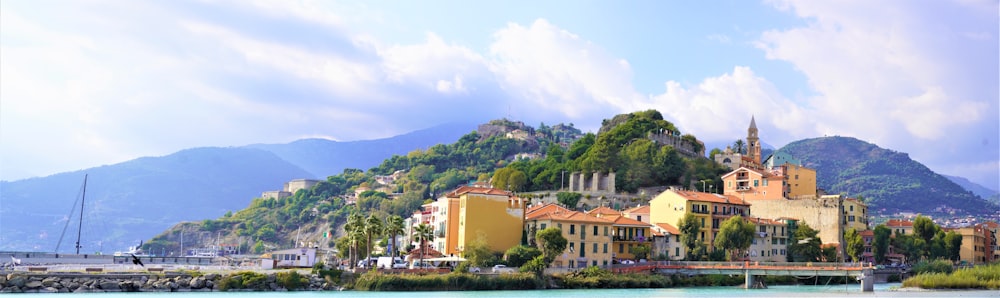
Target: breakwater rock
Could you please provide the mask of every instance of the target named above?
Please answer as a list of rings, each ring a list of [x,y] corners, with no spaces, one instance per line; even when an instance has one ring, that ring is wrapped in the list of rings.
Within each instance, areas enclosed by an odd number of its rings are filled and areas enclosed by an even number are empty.
[[[10,272],[5,274],[0,274],[0,293],[59,293],[82,292],[186,292],[209,291],[276,291],[299,290],[336,290],[340,288],[317,275],[305,274],[301,275],[295,274],[297,281],[292,288],[284,287],[285,283],[278,272],[252,273],[260,277],[254,287],[233,286],[233,279],[239,280],[241,276],[237,274],[199,273],[104,273],[24,272]]]

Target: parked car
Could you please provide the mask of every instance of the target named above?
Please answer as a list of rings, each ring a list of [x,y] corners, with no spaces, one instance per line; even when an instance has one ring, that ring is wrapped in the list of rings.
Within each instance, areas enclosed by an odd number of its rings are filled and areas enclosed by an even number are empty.
[[[480,273],[482,268],[474,266],[470,266],[468,270],[469,270],[470,273]]]
[[[495,273],[512,273],[516,272],[514,268],[507,267],[506,265],[499,264],[494,266],[493,265],[492,272]]]

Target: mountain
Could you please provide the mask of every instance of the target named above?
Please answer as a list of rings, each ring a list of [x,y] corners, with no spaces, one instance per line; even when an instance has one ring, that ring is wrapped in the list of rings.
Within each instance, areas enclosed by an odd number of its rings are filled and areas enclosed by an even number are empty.
[[[817,187],[824,189],[828,193],[844,193],[852,197],[861,196],[868,200],[870,209],[875,213],[916,212],[927,214],[955,213],[960,214],[980,214],[997,210],[997,206],[978,197],[947,178],[932,171],[925,166],[913,160],[905,153],[884,149],[872,144],[853,138],[836,136],[808,139],[793,142],[777,150],[801,160],[804,166],[817,169]]]
[[[85,247],[80,251],[91,253],[102,250],[106,253],[123,249],[155,234],[178,222],[218,217],[230,210],[242,207],[263,191],[280,188],[283,183],[296,178],[312,177],[311,174],[267,151],[247,148],[195,148],[160,157],[145,157],[117,164],[37,178],[8,182],[0,182],[2,208],[0,212],[1,227],[0,250],[37,251],[53,251],[68,220],[69,226],[59,252],[72,252],[79,218],[78,204],[85,173],[89,177],[87,181],[81,244]]]
[[[377,165],[385,159],[394,155],[404,155],[415,149],[425,149],[437,144],[450,143],[475,129],[475,124],[449,123],[393,137],[380,139],[345,142],[340,142],[323,139],[304,139],[285,144],[254,144],[245,147],[265,150],[273,153],[285,160],[304,169],[309,172],[315,177],[323,178],[340,173],[345,169],[349,168],[365,170]]]
[[[943,175],[947,178],[965,189],[982,198],[992,202],[1000,202],[1000,192],[983,186],[968,180],[968,179],[962,177]]]
[[[366,169],[377,166],[388,157],[441,143],[450,143],[474,129],[474,125],[446,124],[394,137],[367,141],[337,142],[319,139],[307,139],[284,144],[257,144],[240,147],[188,149],[160,157],[145,157],[121,163],[43,177],[12,181],[0,181],[0,251],[53,251],[70,217],[71,222],[60,247],[60,252],[72,252],[80,210],[70,213],[80,193],[85,173],[89,174],[84,219],[82,252],[112,252],[137,244],[140,239],[148,239],[179,222],[219,218],[228,211],[243,209],[252,199],[269,190],[280,190],[286,181],[302,178],[322,178],[342,172],[346,168]]]

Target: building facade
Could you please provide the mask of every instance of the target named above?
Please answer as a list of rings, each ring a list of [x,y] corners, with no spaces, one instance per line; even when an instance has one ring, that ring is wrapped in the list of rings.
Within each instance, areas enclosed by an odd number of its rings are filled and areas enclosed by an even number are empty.
[[[677,227],[681,226],[680,221],[687,213],[691,213],[701,225],[701,229],[698,235],[698,239],[703,241],[708,247],[713,247],[713,242],[722,221],[736,215],[747,217],[750,213],[750,204],[737,197],[728,195],[670,189],[661,193],[650,201],[650,222],[655,225],[662,223]]]
[[[533,244],[536,232],[553,227],[560,229],[563,237],[567,240],[567,247],[565,251],[556,257],[551,266],[558,268],[583,268],[589,266],[595,266],[606,267],[612,264],[613,247],[612,242],[612,222],[607,220],[576,211],[572,211],[554,204],[547,204],[542,206],[530,208],[527,212],[524,224],[524,231],[528,235],[529,243]]]

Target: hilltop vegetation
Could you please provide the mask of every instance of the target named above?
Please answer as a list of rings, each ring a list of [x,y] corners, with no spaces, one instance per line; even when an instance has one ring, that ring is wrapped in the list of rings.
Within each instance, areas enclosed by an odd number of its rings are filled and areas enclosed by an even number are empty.
[[[558,189],[562,171],[608,172],[616,170],[618,190],[631,192],[641,187],[682,184],[691,179],[717,179],[723,172],[722,168],[706,159],[689,159],[681,157],[672,147],[657,144],[647,138],[648,133],[666,131],[679,133],[672,123],[664,120],[659,112],[651,110],[616,116],[614,121],[606,120],[600,134],[582,134],[571,125],[540,126],[536,129],[510,120],[495,120],[481,127],[479,131],[462,136],[455,143],[435,145],[425,150],[415,150],[405,155],[395,155],[367,171],[348,169],[340,174],[331,176],[311,189],[299,191],[291,197],[282,199],[253,199],[248,208],[215,220],[207,220],[198,224],[198,229],[226,235],[225,243],[237,243],[239,238],[256,240],[251,250],[294,246],[295,237],[333,246],[337,245],[329,238],[323,240],[322,235],[328,228],[342,235],[347,216],[356,211],[384,218],[393,215],[408,217],[428,200],[472,181],[504,181],[496,187],[517,191]],[[145,246],[153,251],[178,247],[179,234],[175,229],[159,235]],[[391,183],[381,184],[376,177],[396,174],[400,176]],[[365,190],[359,193],[356,204],[346,203],[359,188]],[[696,142],[694,136],[686,135],[686,139]]]
[[[817,169],[817,187],[834,194],[843,193],[853,197],[860,196],[867,200],[872,211],[889,214],[902,211],[932,213],[980,214],[997,210],[999,207],[978,197],[945,177],[935,173],[925,166],[909,158],[907,154],[881,148],[872,144],[848,137],[826,137],[801,140],[791,143],[778,150],[800,159],[806,167]]]

